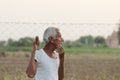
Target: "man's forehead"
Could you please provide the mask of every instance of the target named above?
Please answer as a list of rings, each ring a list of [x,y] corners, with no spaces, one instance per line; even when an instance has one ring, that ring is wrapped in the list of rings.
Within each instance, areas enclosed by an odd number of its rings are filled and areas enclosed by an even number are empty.
[[[56,29],[56,32],[59,33],[60,33],[59,29]]]
[[[58,30],[55,31],[57,32],[56,36],[61,35],[60,31]]]
[[[59,30],[58,29],[57,34],[61,34]]]
[[[59,30],[57,27],[56,29],[57,33]]]

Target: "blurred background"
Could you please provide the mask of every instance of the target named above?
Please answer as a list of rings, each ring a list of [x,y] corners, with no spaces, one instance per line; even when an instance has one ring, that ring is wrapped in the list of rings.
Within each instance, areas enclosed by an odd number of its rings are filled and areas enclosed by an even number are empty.
[[[55,27],[59,28],[61,33],[64,40],[63,46],[65,50],[65,75],[64,80],[120,80],[120,67],[119,69],[120,63],[119,65],[120,59],[120,26],[120,1],[118,0],[59,0],[61,1],[55,0],[49,0],[51,1],[46,0],[42,1],[43,0],[9,0],[0,0],[0,80],[35,80],[33,79],[29,79],[26,75],[25,71],[29,62],[31,54],[32,44],[33,41],[36,36],[38,36],[41,42],[41,44],[39,48],[43,48],[44,46],[43,38],[43,34],[46,28],[51,27]]]

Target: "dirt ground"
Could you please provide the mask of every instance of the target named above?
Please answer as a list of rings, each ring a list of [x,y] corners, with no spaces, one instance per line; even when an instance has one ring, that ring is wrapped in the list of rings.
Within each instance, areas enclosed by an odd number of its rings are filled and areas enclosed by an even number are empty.
[[[120,54],[109,54],[111,55],[105,54],[92,54],[88,53],[84,54],[71,54],[67,53],[65,56],[65,75],[64,80],[120,80]],[[34,79],[30,79],[26,76],[25,71],[28,64],[30,58],[30,54],[23,52],[19,52],[17,53],[7,53],[7,56],[1,56],[0,59],[0,80],[32,80]]]

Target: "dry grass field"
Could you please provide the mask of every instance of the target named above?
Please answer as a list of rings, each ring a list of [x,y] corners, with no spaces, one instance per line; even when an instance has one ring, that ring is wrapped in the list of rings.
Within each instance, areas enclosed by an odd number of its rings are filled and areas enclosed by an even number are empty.
[[[68,54],[68,52],[65,56],[65,75],[64,80],[120,80],[120,54],[93,54],[89,53],[81,54]],[[8,55],[5,57],[6,56],[2,57],[1,55],[0,60],[0,80],[32,80],[34,79],[30,79],[26,76],[25,72],[28,62],[30,58],[30,54],[29,56],[28,53],[22,52],[19,52],[15,53],[5,53]]]

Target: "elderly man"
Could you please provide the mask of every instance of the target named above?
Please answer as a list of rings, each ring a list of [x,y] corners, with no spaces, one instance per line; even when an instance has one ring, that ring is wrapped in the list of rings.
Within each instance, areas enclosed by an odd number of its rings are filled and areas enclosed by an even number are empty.
[[[52,27],[50,27],[46,29],[44,33],[43,39],[45,42],[46,43],[43,49],[41,49],[37,50],[37,45],[39,45],[39,41],[37,38],[33,43],[33,47],[31,55],[31,58],[28,66],[26,72],[28,76],[28,77],[32,78],[35,77],[35,80],[63,80],[64,74],[64,50],[62,46],[62,42],[64,41],[58,28]]]

